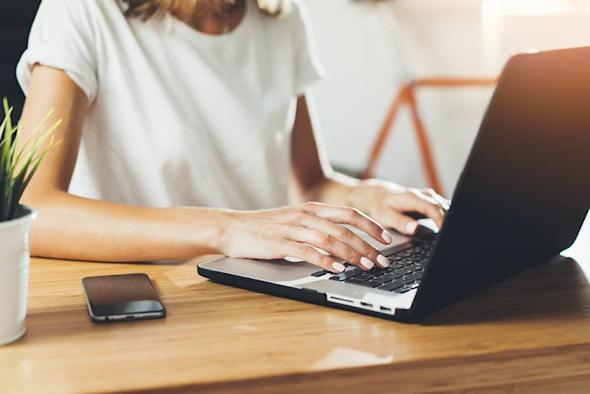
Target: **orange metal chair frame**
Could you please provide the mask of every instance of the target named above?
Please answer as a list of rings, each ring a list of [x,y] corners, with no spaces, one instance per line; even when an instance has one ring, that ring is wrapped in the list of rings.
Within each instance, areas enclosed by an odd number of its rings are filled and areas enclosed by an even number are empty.
[[[407,105],[410,113],[413,128],[418,144],[421,163],[429,186],[438,192],[443,194],[443,189],[433,155],[430,141],[419,113],[416,95],[417,88],[451,88],[484,87],[494,86],[496,82],[496,78],[460,78],[443,77],[439,78],[429,78],[417,79],[403,85],[391,104],[382,123],[381,127],[373,143],[366,168],[363,173],[363,178],[369,178],[373,176],[379,159],[392,132],[392,127],[396,120],[402,105]]]

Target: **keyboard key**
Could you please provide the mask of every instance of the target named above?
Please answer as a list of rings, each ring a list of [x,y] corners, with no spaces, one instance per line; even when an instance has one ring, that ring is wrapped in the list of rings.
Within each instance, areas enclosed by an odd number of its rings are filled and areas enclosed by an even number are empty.
[[[386,273],[379,278],[382,278],[387,279],[389,281],[396,279],[396,275],[393,273]]]
[[[311,276],[318,277],[320,277],[328,273],[329,273],[329,272],[325,270],[320,270],[322,271],[318,271],[311,274]]]
[[[330,280],[343,281],[361,273],[362,272],[364,272],[357,268],[352,268],[354,269],[349,270],[337,275],[331,277]]]
[[[411,274],[403,278],[409,278],[409,279],[411,278],[412,280],[416,280],[420,279],[422,275],[418,273],[415,273]]]
[[[375,288],[381,285],[381,283],[379,283],[371,281],[364,281],[353,277],[345,281],[345,282],[371,288]]]
[[[383,284],[381,283],[386,283],[391,281],[393,279],[386,276],[379,276],[381,277],[376,277],[371,281],[377,282]]]
[[[385,272],[381,269],[379,268],[375,268],[371,270],[366,272],[364,272],[372,277],[381,275]]]
[[[380,290],[389,291],[393,291],[405,285],[403,283],[396,281],[392,281],[394,282],[387,283],[377,288]]]
[[[422,275],[421,271],[420,273],[421,268],[415,266],[413,267],[412,268],[412,272],[419,275]]]

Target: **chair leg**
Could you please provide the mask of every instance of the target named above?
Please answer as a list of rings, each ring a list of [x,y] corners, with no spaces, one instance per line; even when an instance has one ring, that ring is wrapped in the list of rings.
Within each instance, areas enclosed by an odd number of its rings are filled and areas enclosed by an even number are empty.
[[[376,166],[381,154],[392,131],[392,127],[395,122],[401,106],[408,98],[408,94],[410,89],[410,85],[406,85],[401,88],[391,104],[375,141],[372,147],[367,165],[362,177],[364,180],[374,176]]]
[[[442,194],[443,190],[433,156],[430,142],[424,125],[419,113],[414,89],[410,89],[408,97],[408,104],[410,111],[412,121],[418,144],[422,163],[429,186],[437,192]]]
[[[443,192],[439,176],[435,165],[430,142],[426,130],[419,113],[417,106],[417,101],[415,95],[415,89],[419,87],[436,88],[454,88],[477,87],[486,87],[493,86],[498,80],[489,77],[475,78],[433,77],[435,78],[425,78],[419,79],[403,86],[390,106],[376,139],[372,147],[367,165],[362,177],[365,179],[373,176],[379,158],[392,131],[392,127],[395,122],[401,105],[407,103],[409,107],[414,130],[417,140],[423,168],[429,185],[439,193]]]
[[[493,86],[497,83],[497,79],[489,77],[473,78],[444,77],[432,77],[430,78],[421,78],[416,80],[414,84],[418,87],[433,88],[475,88],[480,87],[484,88]]]

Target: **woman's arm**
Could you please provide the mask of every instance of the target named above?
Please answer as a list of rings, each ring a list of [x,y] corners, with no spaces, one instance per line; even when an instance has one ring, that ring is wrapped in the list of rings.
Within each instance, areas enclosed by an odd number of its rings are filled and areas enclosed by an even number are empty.
[[[76,161],[87,104],[86,98],[82,92],[63,71],[43,66],[36,66],[32,72],[30,89],[21,120],[21,141],[25,139],[50,110],[54,109],[54,120],[61,118],[62,124],[56,133],[56,139],[62,142],[49,154],[23,196],[23,203],[34,207],[39,213],[39,217],[32,226],[31,242],[32,254],[48,257],[105,261],[128,261],[188,258],[203,254],[220,252],[217,243],[222,231],[223,212],[203,209],[156,209],[127,206],[75,196],[67,192]]]
[[[63,121],[55,136],[63,142],[49,154],[24,195],[23,202],[39,210],[39,219],[33,223],[31,241],[33,255],[80,260],[109,261],[141,261],[185,259],[206,254],[219,253],[234,257],[273,259],[289,256],[301,259],[333,272],[342,272],[345,267],[336,258],[344,260],[367,270],[377,265],[384,267],[390,263],[375,249],[339,224],[348,224],[363,230],[378,241],[389,243],[391,239],[382,227],[354,209],[311,203],[271,210],[246,212],[200,208],[149,208],[129,206],[74,196],[67,192],[77,157],[87,104],[84,94],[63,71],[43,66],[36,66],[32,72],[30,89],[21,121],[22,137],[26,138],[51,108],[55,109],[55,116]],[[311,246],[326,250],[331,255],[326,255]]]
[[[315,134],[309,105],[305,97],[298,98],[296,117],[293,131],[292,152],[293,168],[299,188],[304,191],[307,199],[332,204],[357,208],[366,213],[387,227],[394,228],[402,233],[413,234],[417,228],[417,222],[405,214],[409,212],[418,212],[433,219],[439,227],[442,223],[447,201],[431,190],[410,189],[388,182],[373,179],[362,181],[333,171],[322,148],[321,142]]]

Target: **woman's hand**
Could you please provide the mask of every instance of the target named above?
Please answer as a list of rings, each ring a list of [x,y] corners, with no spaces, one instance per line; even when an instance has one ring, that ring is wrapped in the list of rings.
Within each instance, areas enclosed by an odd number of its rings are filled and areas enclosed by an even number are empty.
[[[350,187],[348,197],[349,204],[354,207],[366,213],[380,223],[389,228],[393,228],[404,234],[413,235],[416,231],[418,224],[416,220],[406,214],[416,212],[432,219],[439,228],[442,226],[443,218],[450,205],[450,201],[444,198],[431,189],[410,189],[388,182],[377,180],[367,180]]]
[[[350,225],[363,231],[379,242],[386,244],[393,242],[391,236],[377,223],[356,209],[316,203],[306,203],[299,206],[260,211],[241,212],[233,212],[229,214],[230,221],[223,241],[222,252],[230,257],[269,259],[292,257],[304,260],[332,272],[343,272],[346,268],[337,259],[346,261],[364,270],[370,270],[376,265],[382,268],[389,266],[388,259],[354,233],[342,225]]]

